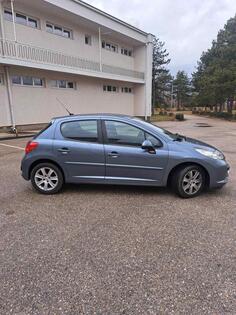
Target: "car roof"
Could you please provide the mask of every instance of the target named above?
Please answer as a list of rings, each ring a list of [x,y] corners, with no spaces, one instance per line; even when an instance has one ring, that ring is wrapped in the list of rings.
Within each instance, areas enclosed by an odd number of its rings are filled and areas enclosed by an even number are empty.
[[[85,114],[71,115],[56,117],[55,117],[51,120],[63,120],[67,119],[69,120],[79,118],[79,119],[82,118],[126,118],[131,119],[134,117],[127,115],[120,114],[104,113],[94,113],[90,114]]]

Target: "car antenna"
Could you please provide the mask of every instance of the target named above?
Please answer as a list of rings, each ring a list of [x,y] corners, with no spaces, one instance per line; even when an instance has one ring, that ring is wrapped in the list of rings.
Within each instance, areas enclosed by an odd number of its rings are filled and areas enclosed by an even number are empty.
[[[60,99],[56,98],[56,99],[68,113],[71,117],[72,116],[75,115],[69,111],[65,105]]]

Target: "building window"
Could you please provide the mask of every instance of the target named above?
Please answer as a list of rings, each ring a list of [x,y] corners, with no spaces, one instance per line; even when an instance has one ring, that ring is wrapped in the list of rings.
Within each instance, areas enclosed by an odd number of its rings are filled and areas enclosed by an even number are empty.
[[[57,81],[58,85],[58,88],[66,88],[67,86],[66,82],[67,83],[65,80],[59,80]]]
[[[35,86],[43,86],[43,79],[39,78],[33,78],[34,87]]]
[[[16,14],[16,23],[23,24],[23,25],[27,25],[27,17],[24,15],[17,13]]]
[[[63,35],[63,31],[61,27],[55,26],[54,27],[54,34],[62,36]]]
[[[131,49],[123,48],[121,50],[121,54],[131,57],[133,56],[133,51]]]
[[[67,38],[71,38],[71,32],[67,30],[64,29],[63,32],[63,36]]]
[[[89,35],[85,35],[85,43],[86,45],[90,45],[91,47],[92,43],[92,37]]]
[[[3,74],[0,73],[0,85],[3,85]]]
[[[102,41],[102,48],[112,52],[114,52],[118,53],[118,45],[114,44],[104,41]]]
[[[76,85],[75,82],[63,80],[51,80],[51,87],[65,89],[76,89]]]
[[[39,28],[39,21],[36,19],[20,13],[15,12],[15,19],[16,23],[28,26],[34,28]],[[4,16],[5,20],[12,21],[13,21],[13,17],[12,12],[11,10],[5,9],[4,12]]]
[[[63,37],[72,39],[72,31],[61,26],[58,26],[51,23],[46,23],[46,31],[50,33],[52,33],[56,35],[62,36]]]
[[[16,75],[11,77],[12,84],[17,85],[28,86],[43,87],[44,85],[44,80],[41,78],[29,76],[20,76]]]
[[[28,26],[35,28],[38,28],[38,21],[32,18],[28,18]]]
[[[113,92],[118,93],[119,92],[119,88],[117,86],[105,85],[103,87],[103,91],[106,92]]]
[[[46,26],[46,31],[50,33],[53,33],[53,25],[47,23]]]
[[[12,84],[22,85],[20,84],[22,84],[21,80],[21,76],[13,76],[12,79]]]
[[[8,10],[4,10],[4,16],[5,20],[12,21],[13,20],[12,13],[12,12]]]
[[[75,85],[74,82],[67,82],[67,88],[71,89],[75,89]]]
[[[129,87],[122,87],[121,89],[122,93],[131,93],[129,94],[133,93],[133,89]]]
[[[22,84],[28,86],[33,86],[33,77],[27,76],[23,76],[22,79]]]

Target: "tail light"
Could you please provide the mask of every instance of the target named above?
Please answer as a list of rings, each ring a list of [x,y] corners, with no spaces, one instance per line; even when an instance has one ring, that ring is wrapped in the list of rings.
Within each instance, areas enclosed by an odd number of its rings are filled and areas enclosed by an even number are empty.
[[[31,152],[37,148],[39,144],[38,143],[38,142],[33,141],[29,141],[26,146],[25,149],[25,153],[27,154]]]

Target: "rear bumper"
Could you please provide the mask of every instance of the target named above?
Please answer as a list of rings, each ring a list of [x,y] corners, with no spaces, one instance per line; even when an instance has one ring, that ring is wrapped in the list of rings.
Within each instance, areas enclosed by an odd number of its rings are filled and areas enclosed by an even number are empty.
[[[31,162],[26,156],[22,159],[21,166],[21,175],[24,179],[28,181],[29,179],[30,181],[30,170]]]
[[[24,172],[21,170],[21,175],[24,179],[28,181],[29,180],[29,176]]]

